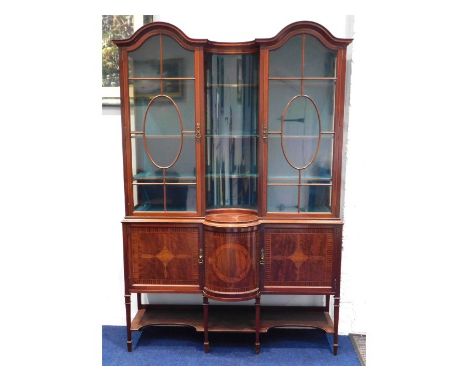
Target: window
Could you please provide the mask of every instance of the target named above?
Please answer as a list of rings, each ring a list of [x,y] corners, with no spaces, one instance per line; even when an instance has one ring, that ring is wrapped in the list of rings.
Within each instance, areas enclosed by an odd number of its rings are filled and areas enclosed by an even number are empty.
[[[102,15],[102,99],[103,105],[120,105],[119,71],[118,60],[119,60],[118,49],[112,42],[113,39],[125,39],[129,37],[143,25],[157,20],[159,16],[153,15]]]

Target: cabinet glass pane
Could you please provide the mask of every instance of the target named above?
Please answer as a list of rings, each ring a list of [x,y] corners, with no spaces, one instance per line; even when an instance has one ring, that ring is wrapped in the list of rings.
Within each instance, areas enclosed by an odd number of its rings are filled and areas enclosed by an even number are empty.
[[[331,179],[333,151],[333,136],[329,135],[322,135],[321,137],[320,148],[316,157],[313,163],[302,172],[303,181],[307,181],[309,178],[313,179],[317,178],[322,179]]]
[[[166,182],[176,182],[185,181],[195,182],[196,176],[195,141],[193,135],[184,136],[182,150],[178,159],[172,167],[166,170]],[[142,136],[132,138],[133,179],[137,181],[142,180],[160,180],[162,183],[162,170],[154,165],[145,151]],[[162,136],[164,137],[147,138],[147,144],[148,150],[157,163],[166,164],[173,160],[178,151],[180,142],[177,138]]]
[[[307,137],[318,136],[319,132],[319,116],[312,102],[307,97],[297,97],[291,101],[284,115],[283,133],[285,138]]]
[[[327,185],[322,186],[300,186],[300,208],[298,212],[298,186],[268,186],[267,207],[269,212],[288,212],[292,213],[303,212],[322,212],[326,213],[331,211],[330,206],[331,187]]]
[[[233,207],[242,208],[256,208],[257,202],[257,151],[258,87],[258,56],[254,54],[236,55],[227,55],[207,54],[205,63],[207,84],[206,93],[207,124],[206,129],[206,200],[208,209]]]
[[[295,96],[300,94],[300,87],[301,85],[299,80],[269,80],[269,117],[268,119],[269,131],[280,131],[281,125],[281,116],[284,109],[290,100]],[[304,80],[304,94],[309,96],[315,103],[319,111],[322,125],[322,131],[333,131],[335,82],[332,80]]]
[[[207,208],[229,208],[233,207],[238,208],[247,208],[249,209],[256,208],[257,200],[257,176],[245,177],[209,175],[207,178]]]
[[[162,36],[163,48],[163,77],[194,77],[194,56],[193,51],[182,48],[177,41],[167,36]]]
[[[212,137],[207,137],[207,151],[206,155],[207,167],[207,176],[235,176],[239,177],[246,176],[257,176],[257,138],[248,136],[244,137],[237,136],[233,137],[219,136]]]
[[[326,132],[334,130],[334,117],[335,95],[335,81],[331,80],[304,80],[304,93],[313,99],[319,111],[321,120],[322,130]]]
[[[176,135],[180,137],[180,132],[181,128],[179,118],[179,114],[176,107],[174,105],[167,97],[157,97],[147,109],[146,116],[146,121],[144,121],[146,129],[145,133],[147,137],[152,136],[164,135],[165,136],[172,136]]]
[[[238,136],[234,137],[218,136],[207,137],[206,167],[207,171],[207,205],[211,208],[222,208],[235,206],[241,208],[252,208],[256,206],[257,194],[257,139],[248,136],[244,137]]]
[[[195,154],[196,148],[194,135],[185,135],[184,138],[183,147],[180,155],[177,161],[168,171],[168,174],[171,174],[169,171],[172,170],[172,175],[175,176],[186,179],[190,178],[194,181],[196,177],[196,158]]]
[[[129,90],[131,113],[131,131],[143,131],[143,126],[144,116],[148,105],[151,99],[157,95],[164,94],[172,98],[179,109],[182,116],[184,130],[194,131],[194,80],[134,80],[130,81]],[[158,99],[159,107],[153,110],[153,114],[160,112],[168,116],[167,109],[170,114],[174,112],[172,104],[167,98]],[[162,123],[158,131],[162,134],[169,133],[174,129],[170,125]],[[161,81],[163,86],[163,93],[161,93]],[[174,128],[178,129],[178,125]]]
[[[196,185],[167,185],[167,211],[196,211]]]
[[[171,78],[190,77],[194,77],[194,56],[193,51],[185,49],[176,41],[170,37],[157,35],[148,39],[144,44],[134,51],[128,53],[129,77],[148,77],[152,78],[157,77],[167,77]],[[162,54],[162,74],[161,71],[161,52]],[[162,50],[161,47],[161,40],[162,42]]]
[[[330,212],[331,210],[330,206],[331,188],[330,186],[301,186],[301,193],[300,212]]]
[[[257,105],[257,87],[218,87],[215,86],[211,87],[207,87],[207,135],[256,135],[257,122],[257,109],[251,106]]]
[[[274,183],[278,182],[285,183],[298,183],[298,171],[290,166],[283,154],[280,141],[280,136],[276,135],[270,135],[268,142],[268,183]],[[309,167],[302,171],[302,181],[306,182],[312,179],[316,179],[331,180],[333,145],[333,136],[322,135],[320,144],[320,148],[315,160]],[[288,153],[292,153],[293,160],[297,162],[303,161],[309,157],[311,151],[310,147],[316,147],[318,138],[302,139],[294,140],[290,138],[284,140],[284,145],[287,147]]]
[[[292,80],[269,80],[269,106],[268,125],[269,131],[274,131],[279,132],[281,129],[281,116],[284,109],[292,98],[300,93],[300,81]]]
[[[302,37],[298,35],[287,41],[284,45],[277,49],[270,51],[269,58],[269,77],[296,77],[301,76],[302,52]]]
[[[298,212],[298,186],[268,186],[267,204],[267,208],[269,212]]]
[[[134,207],[135,211],[164,211],[164,185],[146,185],[134,185]],[[196,211],[196,185],[166,185],[166,207],[167,211]]]
[[[164,211],[163,197],[164,193],[163,186],[155,185],[133,185],[134,211]]]
[[[243,86],[250,85],[256,86],[258,83],[258,54],[234,54],[230,55],[214,54],[206,54],[205,64],[206,74],[206,78],[207,88],[211,85],[216,86],[239,84]]]
[[[305,34],[296,36],[287,41],[284,45],[277,49],[270,51],[269,58],[269,77],[335,77],[335,72],[336,52],[327,48],[317,39],[309,35]],[[302,57],[304,54],[304,66],[302,69]]]
[[[158,35],[150,38],[141,46],[136,50],[128,53],[129,77],[160,77],[160,36]]]
[[[317,39],[309,35],[306,35],[304,45],[304,76],[309,77],[335,77],[335,70],[336,52],[327,48]]]
[[[257,135],[258,89],[258,57],[254,55],[214,55],[207,55],[206,63],[207,97],[207,135]]]

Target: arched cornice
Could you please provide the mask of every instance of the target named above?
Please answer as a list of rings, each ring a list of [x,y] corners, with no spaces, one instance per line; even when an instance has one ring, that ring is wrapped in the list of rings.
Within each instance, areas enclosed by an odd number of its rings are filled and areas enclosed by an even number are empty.
[[[312,35],[321,41],[322,44],[328,48],[336,50],[336,49],[343,48],[350,44],[354,39],[350,39],[338,38],[332,35],[330,31],[321,25],[311,21],[300,21],[288,25],[279,32],[275,37],[271,38],[258,39],[254,40],[260,45],[272,49],[277,48],[290,38],[298,34],[306,33]]]
[[[246,42],[230,42],[230,43],[211,41],[207,39],[195,39],[188,37],[185,33],[175,26],[171,24],[163,22],[157,22],[146,24],[135,32],[130,38],[122,40],[112,40],[120,48],[124,48],[129,51],[135,50],[139,47],[149,38],[160,33],[168,35],[174,38],[184,47],[192,50],[196,47],[203,47],[208,51],[228,53],[245,53],[255,51],[261,47],[265,47],[269,49],[275,49],[280,46],[291,37],[303,33],[315,36],[327,48],[336,50],[345,47],[354,40],[350,39],[338,38],[334,36],[324,27],[317,23],[309,21],[300,21],[288,25],[279,32],[275,37],[269,38],[261,38]]]

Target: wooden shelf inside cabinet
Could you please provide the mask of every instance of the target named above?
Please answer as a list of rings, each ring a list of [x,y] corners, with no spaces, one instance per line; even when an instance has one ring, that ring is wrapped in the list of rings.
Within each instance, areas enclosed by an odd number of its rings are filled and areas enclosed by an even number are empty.
[[[328,312],[324,312],[323,308],[303,307],[263,306],[261,310],[260,333],[265,333],[272,328],[316,328],[321,329],[328,333],[333,333],[333,323]],[[192,327],[198,332],[203,332],[203,318],[201,305],[151,305],[140,309],[131,324],[131,331],[138,331],[148,326],[187,326]],[[232,332],[255,333],[255,315],[254,306],[232,306],[210,305],[208,329],[211,332]]]

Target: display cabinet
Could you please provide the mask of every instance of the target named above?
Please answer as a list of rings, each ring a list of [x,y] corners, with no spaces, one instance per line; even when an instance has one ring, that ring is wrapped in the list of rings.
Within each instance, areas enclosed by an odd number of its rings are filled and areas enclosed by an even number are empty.
[[[122,122],[123,161],[125,188],[125,218],[123,222],[125,293],[128,350],[132,351],[132,332],[153,325],[185,325],[204,333],[204,349],[210,350],[209,332],[255,332],[255,350],[260,351],[260,335],[275,327],[317,328],[333,335],[333,352],[337,355],[340,288],[342,223],[340,203],[343,149],[343,123],[346,63],[346,47],[352,40],[336,38],[320,24],[304,21],[289,25],[273,38],[237,43],[225,43],[189,38],[175,26],[160,22],[148,24],[140,29],[129,39],[114,41],[119,46]],[[323,305],[310,307],[262,306],[260,297],[266,294],[323,295]],[[199,305],[155,305],[142,302],[141,293],[189,293],[201,296]],[[138,311],[132,318],[131,294],[137,297]],[[253,305],[240,305],[235,303],[252,299]],[[210,304],[210,300],[226,301],[232,304]]]

